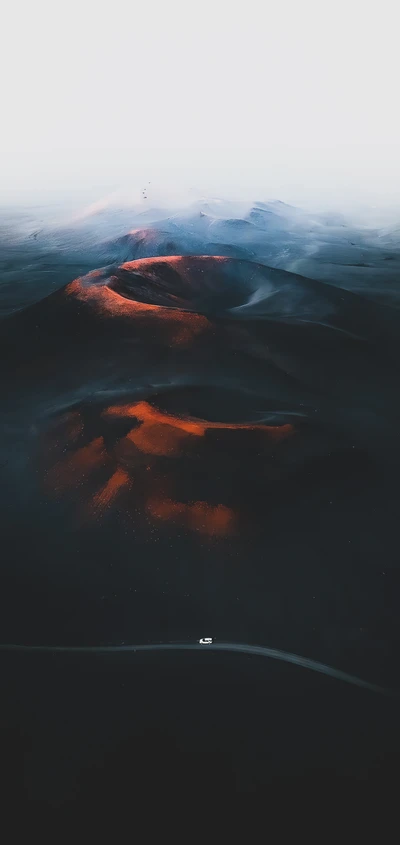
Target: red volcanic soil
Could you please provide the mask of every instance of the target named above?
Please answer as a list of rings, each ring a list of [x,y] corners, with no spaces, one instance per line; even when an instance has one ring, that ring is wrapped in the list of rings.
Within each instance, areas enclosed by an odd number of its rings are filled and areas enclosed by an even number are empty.
[[[114,286],[117,280],[115,276],[109,275],[107,270],[98,270],[91,273],[70,283],[65,290],[65,295],[86,304],[96,315],[104,318],[109,317],[126,319],[137,321],[144,317],[148,317],[167,328],[170,346],[190,345],[194,336],[206,332],[210,327],[210,323],[204,315],[188,311],[150,303],[123,296]],[[180,268],[184,259],[177,257],[167,259],[142,259],[124,264],[121,269],[126,271],[139,272],[144,276],[151,278],[158,261],[163,265],[174,266]]]
[[[98,419],[98,429],[104,432],[87,443],[83,418],[76,412],[66,415],[63,424],[54,430],[53,440],[44,439],[46,460],[51,462],[45,473],[45,488],[58,498],[78,494],[79,509],[89,518],[98,518],[107,512],[116,501],[128,511],[138,513],[157,524],[170,523],[182,526],[185,530],[215,537],[227,536],[238,530],[241,521],[242,499],[241,481],[237,461],[241,454],[244,468],[249,459],[248,447],[257,448],[259,464],[263,448],[266,455],[294,434],[296,429],[290,425],[274,426],[259,424],[213,422],[165,413],[148,401],[141,401],[131,404],[110,405],[104,408]],[[234,448],[236,472],[232,478],[228,501],[215,501],[214,476],[216,442],[225,451]],[[202,487],[202,498],[180,499],[178,491],[186,477],[195,496],[196,486],[192,475],[200,469],[207,479],[208,497],[204,498],[204,483]],[[128,424],[128,431],[108,445],[110,432],[122,420]],[[237,432],[235,443],[224,442],[227,433]],[[214,434],[218,440],[209,440],[210,434]]]

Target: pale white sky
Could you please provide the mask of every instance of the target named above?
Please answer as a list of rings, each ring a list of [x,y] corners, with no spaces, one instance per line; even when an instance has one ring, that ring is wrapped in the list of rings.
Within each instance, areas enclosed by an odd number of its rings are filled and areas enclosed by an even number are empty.
[[[333,204],[351,201],[392,202],[400,198],[398,91],[400,64],[394,0],[335,0],[243,0],[191,2],[187,0],[113,0],[107,1],[5,0],[1,24],[0,67],[2,128],[0,134],[0,192],[3,198],[60,196],[71,192],[95,198],[113,190],[129,191],[135,199],[150,180],[149,197],[208,194],[250,199],[277,198],[291,202]]]

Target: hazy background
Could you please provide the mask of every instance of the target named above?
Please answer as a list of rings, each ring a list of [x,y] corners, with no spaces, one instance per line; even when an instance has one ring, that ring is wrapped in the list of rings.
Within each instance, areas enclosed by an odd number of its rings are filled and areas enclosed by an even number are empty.
[[[138,200],[146,188],[149,205],[164,198],[170,203],[209,194],[248,199],[276,198],[305,205],[348,206],[366,203],[395,208],[400,199],[398,84],[400,66],[395,6],[392,2],[297,0],[192,3],[176,0],[139,3],[117,0],[105,4],[83,0],[60,4],[50,0],[8,0],[2,15],[0,65],[2,83],[0,155],[1,202],[45,201],[68,197],[96,200],[110,195]]]

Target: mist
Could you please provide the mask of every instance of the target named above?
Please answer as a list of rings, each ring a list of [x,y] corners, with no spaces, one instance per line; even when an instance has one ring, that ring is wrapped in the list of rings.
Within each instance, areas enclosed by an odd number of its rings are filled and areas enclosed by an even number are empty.
[[[32,4],[18,2],[6,8],[1,56],[2,78],[7,80],[2,100],[3,131],[0,146],[1,202],[8,203],[63,201],[92,202],[109,196],[170,206],[210,195],[239,200],[278,199],[307,207],[355,209],[365,205],[396,210],[400,199],[400,172],[397,165],[400,131],[395,105],[399,64],[393,13],[389,2],[323,4],[310,0],[299,4],[290,0],[261,7],[252,0],[245,7],[205,2],[195,8],[177,0],[165,5],[157,3],[127,5],[119,1],[101,7],[93,2],[73,3],[61,8],[45,0]]]

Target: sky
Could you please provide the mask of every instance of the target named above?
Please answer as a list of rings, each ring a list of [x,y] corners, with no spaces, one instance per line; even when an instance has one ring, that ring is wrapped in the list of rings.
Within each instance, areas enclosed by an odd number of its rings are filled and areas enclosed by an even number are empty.
[[[146,0],[141,4],[126,0],[57,3],[51,0],[7,0],[1,25],[0,76],[2,80],[0,150],[0,200],[21,202],[74,195],[96,200],[108,195],[141,198],[146,188],[148,201],[174,201],[208,195],[239,199],[279,199],[305,205],[339,206],[356,203],[400,204],[400,124],[397,101],[400,66],[396,4],[390,0],[335,0],[247,0],[243,2],[168,0]]]

